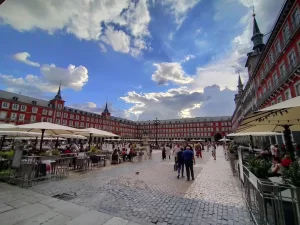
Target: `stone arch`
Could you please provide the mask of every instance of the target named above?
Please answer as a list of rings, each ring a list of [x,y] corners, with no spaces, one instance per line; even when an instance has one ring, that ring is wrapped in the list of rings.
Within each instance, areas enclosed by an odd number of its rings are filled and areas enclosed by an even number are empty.
[[[220,141],[218,140],[222,139],[222,135],[219,133],[215,133],[214,137],[214,141]]]

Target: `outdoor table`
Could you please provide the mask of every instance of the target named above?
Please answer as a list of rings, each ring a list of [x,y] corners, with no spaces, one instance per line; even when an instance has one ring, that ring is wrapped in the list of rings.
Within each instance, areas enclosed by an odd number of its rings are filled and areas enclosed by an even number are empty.
[[[98,155],[98,154],[95,156],[99,157],[100,161],[103,161],[105,163],[103,164],[105,168],[106,164],[106,155]]]
[[[275,183],[283,184],[282,177],[268,177],[268,179]]]

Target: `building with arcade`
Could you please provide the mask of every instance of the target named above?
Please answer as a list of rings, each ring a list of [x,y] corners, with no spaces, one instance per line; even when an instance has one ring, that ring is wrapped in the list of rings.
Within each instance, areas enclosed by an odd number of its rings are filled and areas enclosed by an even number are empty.
[[[247,54],[247,60],[245,66],[247,69],[248,75],[246,84],[244,86],[240,76],[238,79],[238,92],[235,96],[235,100],[236,107],[232,117],[232,128],[234,132],[237,129],[243,118],[252,112],[289,99],[300,95],[300,0],[286,0],[269,35],[268,39],[265,44],[263,40],[264,35],[259,28],[259,22],[253,13],[253,34],[251,40],[253,43],[253,50]],[[293,138],[296,138],[297,133],[294,133]]]
[[[203,139],[207,141],[212,140],[217,140],[221,138],[225,135],[231,132],[231,116],[217,117],[203,117],[176,119],[163,120],[133,121],[112,116],[107,105],[102,113],[91,112],[66,106],[65,102],[61,94],[61,88],[59,87],[58,91],[54,98],[49,101],[0,90],[0,123],[10,123],[18,125],[23,124],[39,122],[49,122],[77,128],[93,128],[105,130],[119,135],[123,138],[141,138],[143,134],[147,133],[151,139],[165,139],[169,140],[180,139]]]

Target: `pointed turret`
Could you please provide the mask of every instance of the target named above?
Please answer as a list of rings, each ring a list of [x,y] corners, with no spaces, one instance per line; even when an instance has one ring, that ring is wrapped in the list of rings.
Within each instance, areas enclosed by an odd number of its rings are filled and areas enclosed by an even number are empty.
[[[238,83],[238,87],[237,85],[239,93],[243,91],[243,84],[242,83],[240,74],[239,73]]]
[[[102,116],[106,118],[109,118],[111,114],[110,113],[108,109],[107,101],[105,107],[105,108],[103,112],[102,111]]]
[[[263,42],[263,36],[264,36],[260,31],[258,24],[255,17],[255,15],[257,14],[253,13],[253,35],[251,39],[252,43],[253,41],[254,47],[253,45],[253,50],[258,50],[260,52],[262,51],[265,45]]]
[[[62,100],[61,93],[61,83],[60,83],[58,91],[54,99],[61,100]]]

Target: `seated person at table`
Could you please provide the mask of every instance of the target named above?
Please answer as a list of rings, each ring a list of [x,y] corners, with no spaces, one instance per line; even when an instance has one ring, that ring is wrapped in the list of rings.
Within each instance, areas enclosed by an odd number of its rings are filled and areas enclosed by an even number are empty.
[[[65,154],[72,153],[69,146],[66,146],[66,149],[62,152]]]
[[[281,166],[280,161],[278,157],[274,157],[272,161],[271,171],[268,175],[268,177],[270,177],[281,176],[282,174],[282,164]]]
[[[126,154],[127,156],[126,152],[126,149],[124,147],[122,151],[123,162],[127,161],[126,160]]]
[[[268,159],[266,158],[271,157],[271,153],[268,148],[264,148],[264,150],[263,150],[259,153],[260,154],[255,157],[259,158],[263,158]]]
[[[292,163],[292,159],[291,161],[290,156],[289,154],[285,154],[284,158],[281,160],[281,164],[284,168],[288,168]]]
[[[85,152],[83,151],[85,150],[80,150],[80,151],[77,158],[82,159],[88,158],[87,157],[87,156]]]
[[[119,162],[119,156],[118,151],[116,148],[113,152],[112,157],[112,164],[116,164],[114,163],[118,164]]]

